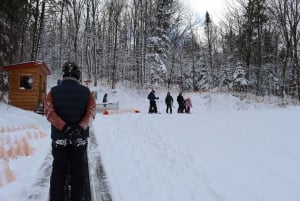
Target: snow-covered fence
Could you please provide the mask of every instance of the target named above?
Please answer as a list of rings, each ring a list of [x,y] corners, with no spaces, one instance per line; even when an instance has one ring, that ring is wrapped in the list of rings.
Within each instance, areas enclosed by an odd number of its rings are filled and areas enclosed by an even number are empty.
[[[136,109],[117,109],[115,110],[105,110],[103,111],[103,115],[117,114],[132,113],[140,113],[140,111]]]
[[[97,103],[96,106],[96,112],[100,113],[106,110],[118,110],[119,108],[119,102],[114,102],[116,103]]]

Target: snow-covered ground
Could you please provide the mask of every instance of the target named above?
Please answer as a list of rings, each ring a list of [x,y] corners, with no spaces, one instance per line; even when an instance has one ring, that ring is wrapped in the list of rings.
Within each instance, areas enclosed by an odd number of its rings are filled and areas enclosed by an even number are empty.
[[[109,103],[119,101],[120,109],[139,109],[140,113],[128,113],[106,115],[98,114],[93,124],[103,163],[109,182],[113,201],[300,201],[300,134],[299,127],[300,107],[292,106],[281,108],[275,104],[265,103],[275,100],[244,99],[220,93],[184,94],[185,98],[191,97],[193,105],[191,110],[192,114],[176,114],[177,105],[175,101],[173,114],[165,114],[164,98],[167,92],[159,89],[155,92],[160,98],[158,106],[161,114],[147,114],[148,102],[146,98],[148,91],[139,91],[119,89],[113,92],[102,88],[94,88],[98,93],[98,102],[101,102],[103,94],[107,91]],[[0,157],[0,201],[25,201],[32,190],[46,157],[50,152],[50,125],[43,116],[2,104],[0,104],[0,142],[1,146]],[[5,153],[18,153],[9,158],[8,164],[3,158]],[[24,144],[27,140],[32,149],[28,149]],[[173,91],[172,95],[175,100],[178,93]],[[16,141],[20,142],[17,147]]]

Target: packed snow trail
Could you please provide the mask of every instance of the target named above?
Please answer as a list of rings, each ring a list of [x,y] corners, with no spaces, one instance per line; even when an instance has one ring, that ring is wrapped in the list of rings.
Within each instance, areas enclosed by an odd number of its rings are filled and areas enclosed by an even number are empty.
[[[217,192],[210,183],[205,171],[199,164],[195,163],[195,159],[178,144],[173,142],[159,134],[169,131],[159,131],[157,123],[166,118],[182,118],[184,122],[191,115],[181,114],[176,114],[172,115],[168,114],[157,115],[147,114],[135,114],[131,115],[113,115],[94,120],[96,124],[103,124],[103,129],[95,131],[101,135],[98,139],[101,149],[101,153],[104,152],[103,156],[107,156],[108,151],[111,158],[105,158],[103,166],[107,166],[107,170],[108,176],[112,185],[112,194],[114,200],[128,200],[123,189],[118,189],[118,184],[128,182],[128,193],[136,196],[136,200],[148,201],[147,197],[155,197],[159,200],[194,200],[201,197],[203,200],[216,201],[223,201],[222,195]],[[168,192],[163,190],[171,187],[174,189],[172,196]],[[113,164],[112,161],[119,161],[119,164]],[[142,161],[138,158],[142,155],[144,157]],[[123,171],[118,171],[121,164]],[[127,126],[123,128],[124,123],[127,122]],[[125,130],[130,128],[130,134]],[[110,148],[105,145],[115,145]],[[159,164],[155,164],[156,160],[161,162]],[[131,179],[126,176],[131,174]],[[141,122],[147,122],[146,125]],[[177,174],[176,178],[172,177]],[[187,180],[191,182],[186,183]],[[192,197],[185,197],[187,195]]]
[[[112,194],[114,201],[159,201],[174,200],[179,201],[183,200],[196,201],[236,201],[240,200],[247,201],[260,200],[265,201],[274,200],[284,200],[285,195],[290,195],[289,201],[299,200],[299,173],[300,163],[298,159],[299,147],[299,136],[297,132],[287,133],[286,128],[291,128],[296,131],[296,120],[299,112],[284,109],[268,110],[252,111],[231,111],[230,115],[226,112],[212,111],[189,115],[185,114],[168,114],[154,115],[145,113],[101,116],[97,116],[94,122],[98,142],[105,169],[110,182]],[[289,116],[290,122],[283,121]]]

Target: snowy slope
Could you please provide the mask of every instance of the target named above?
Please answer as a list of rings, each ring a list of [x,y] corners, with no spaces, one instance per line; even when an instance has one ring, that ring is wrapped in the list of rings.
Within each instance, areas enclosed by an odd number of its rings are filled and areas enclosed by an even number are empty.
[[[191,97],[193,105],[191,110],[192,114],[179,114],[175,112],[178,106],[175,102],[174,114],[165,114],[164,97],[167,91],[157,90],[157,94],[160,98],[158,105],[162,114],[147,114],[148,102],[146,98],[147,92],[120,89],[114,92],[101,88],[94,88],[98,93],[98,102],[101,102],[103,94],[107,91],[109,103],[119,101],[121,109],[139,109],[142,113],[130,113],[116,114],[105,116],[98,114],[93,124],[97,141],[106,173],[108,178],[113,201],[262,201],[300,201],[300,137],[297,124],[300,113],[300,107],[291,107],[281,108],[263,101],[243,100],[237,97],[218,93],[184,94],[185,97]],[[14,176],[14,180],[8,183],[4,169],[4,163],[2,158],[0,164],[0,201],[26,200],[38,176],[42,164],[50,150],[50,127],[47,121],[43,117],[36,114],[0,104],[0,128],[14,127],[35,124],[34,128],[21,128],[14,131],[3,130],[0,135],[10,135],[12,139],[22,135],[39,131],[45,133],[48,137],[32,138],[29,142],[33,149],[33,154],[9,159],[9,167]],[[178,92],[172,92],[175,100]],[[47,185],[43,191],[47,192]],[[2,145],[4,140],[1,138]]]

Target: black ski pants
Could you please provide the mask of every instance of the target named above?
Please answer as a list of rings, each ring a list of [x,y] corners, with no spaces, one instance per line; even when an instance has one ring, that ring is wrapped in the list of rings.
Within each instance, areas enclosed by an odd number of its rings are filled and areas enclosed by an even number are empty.
[[[167,104],[166,113],[168,113],[169,109],[171,114],[172,112],[172,104]]]
[[[58,145],[53,142],[52,145],[52,153],[53,157],[52,172],[50,180],[50,201],[64,201],[65,194],[64,196],[66,178],[69,170],[70,171],[71,183],[71,201],[81,201],[83,196],[84,186],[85,176],[84,178],[85,171],[84,166],[85,168],[85,157],[87,148],[87,144],[80,146],[68,145],[64,146],[62,145]]]
[[[156,101],[150,101],[149,112],[150,113],[157,113],[157,108]]]
[[[177,104],[179,104],[178,111],[176,112],[180,113],[184,113],[185,107],[184,102],[180,103]]]

